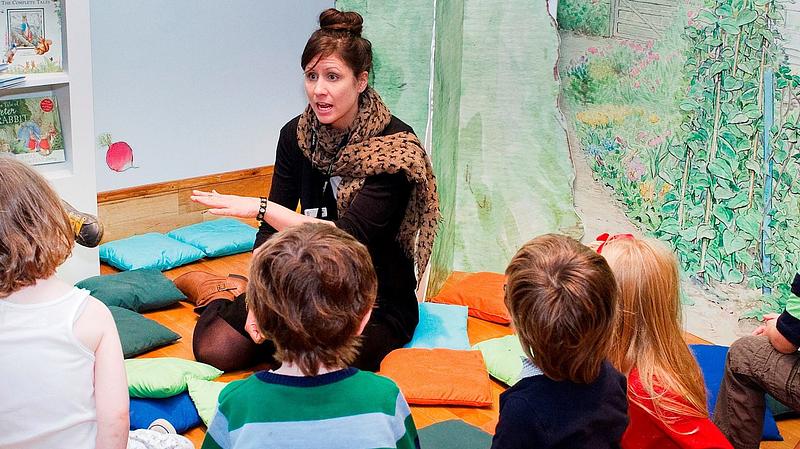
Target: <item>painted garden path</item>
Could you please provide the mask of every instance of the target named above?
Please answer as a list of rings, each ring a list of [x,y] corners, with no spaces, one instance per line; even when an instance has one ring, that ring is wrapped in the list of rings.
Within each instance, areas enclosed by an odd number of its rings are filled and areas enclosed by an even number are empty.
[[[574,114],[578,111],[570,111],[566,103],[562,101],[560,107],[565,117],[564,126],[567,130],[570,152],[575,172],[575,179],[573,188],[575,209],[583,222],[584,230],[584,244],[593,241],[596,236],[604,232],[615,233],[631,233],[641,237],[644,233],[624,214],[622,204],[614,198],[611,190],[594,179],[591,168],[586,159],[586,154],[580,147],[580,142],[574,128]],[[683,312],[686,331],[717,344],[727,345],[740,336],[748,334],[755,325],[754,321],[746,320],[741,322],[737,319],[743,311],[751,308],[757,296],[754,292],[736,287],[722,286],[716,289],[709,289],[687,279],[682,283],[688,301],[693,303],[684,306]],[[566,64],[572,59],[581,55],[588,47],[606,45],[610,39],[583,36],[561,31],[561,40],[559,65]]]

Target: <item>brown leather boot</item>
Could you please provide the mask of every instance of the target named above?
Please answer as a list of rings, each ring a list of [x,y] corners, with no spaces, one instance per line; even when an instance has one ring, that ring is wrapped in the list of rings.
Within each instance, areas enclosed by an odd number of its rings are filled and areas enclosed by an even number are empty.
[[[248,280],[245,276],[231,274],[227,276],[221,276],[211,273],[199,271],[190,271],[178,277],[173,281],[178,289],[186,296],[188,301],[198,307],[203,307],[213,300],[218,299],[223,299],[232,300],[246,291]]]
[[[81,212],[77,210],[66,201],[61,200],[62,205],[67,213],[71,225],[75,234],[75,242],[80,245],[85,247],[92,248],[98,246],[102,239],[104,231],[102,223],[98,220],[97,216]]]

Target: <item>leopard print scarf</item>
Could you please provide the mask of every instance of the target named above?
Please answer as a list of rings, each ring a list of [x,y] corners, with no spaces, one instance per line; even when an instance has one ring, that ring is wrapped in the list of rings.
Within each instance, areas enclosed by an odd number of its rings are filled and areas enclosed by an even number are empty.
[[[391,114],[376,91],[369,87],[359,97],[359,112],[349,130],[341,131],[320,123],[309,105],[300,118],[297,130],[298,143],[303,153],[316,169],[326,172],[332,166],[331,176],[341,176],[337,199],[338,216],[343,215],[352,201],[363,186],[366,177],[386,173],[392,174],[402,172],[413,185],[406,211],[398,232],[397,239],[408,256],[413,259],[417,267],[418,283],[427,266],[431,254],[440,216],[436,183],[430,160],[415,134],[404,132],[383,136],[379,136],[391,120]],[[341,147],[346,138],[348,143]]]

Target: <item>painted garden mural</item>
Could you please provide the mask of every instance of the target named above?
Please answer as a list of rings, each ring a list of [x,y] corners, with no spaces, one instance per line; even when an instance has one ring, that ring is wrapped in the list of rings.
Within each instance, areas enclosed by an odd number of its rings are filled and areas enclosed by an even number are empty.
[[[426,125],[422,111],[408,110],[418,121],[413,128],[428,130],[430,149],[440,183],[444,220],[436,251],[429,290],[434,291],[451,271],[502,271],[513,250],[529,238],[544,232],[563,232],[587,242],[601,232],[632,232],[660,239],[677,251],[683,270],[683,299],[689,330],[718,343],[728,343],[765,313],[781,310],[789,294],[789,284],[800,264],[800,75],[798,68],[800,41],[800,7],[774,0],[558,0],[557,12],[520,0],[498,4],[481,0],[442,2],[415,0],[416,14],[431,21],[433,47],[426,36],[387,50],[382,60],[401,60],[408,70],[386,74],[376,67],[376,88],[394,98],[415,98],[432,104]],[[368,0],[338,2],[370,14]],[[405,107],[389,100],[390,107],[402,117]],[[382,14],[405,16],[411,13],[402,8]],[[697,328],[717,328],[711,333],[691,328],[693,319]],[[430,73],[426,78],[410,73]]]
[[[678,254],[687,276],[706,286],[733,285],[764,293],[756,301],[740,310],[742,317],[753,317],[783,309],[800,255],[800,235],[797,231],[800,194],[798,138],[800,79],[787,58],[786,44],[791,44],[791,31],[785,28],[787,10],[781,2],[761,0],[666,1],[661,5],[620,0],[611,5],[593,1],[571,0],[559,4],[559,12],[578,11],[560,25],[565,48],[576,50],[560,68],[566,112],[579,136],[580,149],[589,160],[595,179],[609,187],[629,218],[647,234],[669,242]],[[640,28],[625,23],[631,10]],[[597,14],[598,8],[606,8],[606,15]],[[647,19],[658,24],[647,27]]]

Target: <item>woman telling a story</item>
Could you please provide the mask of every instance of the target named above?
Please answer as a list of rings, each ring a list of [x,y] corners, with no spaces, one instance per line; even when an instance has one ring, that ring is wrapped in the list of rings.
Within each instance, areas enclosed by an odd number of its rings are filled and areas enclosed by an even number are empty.
[[[255,242],[256,249],[277,231],[307,222],[324,221],[348,232],[368,248],[378,277],[378,289],[376,307],[364,332],[359,356],[354,364],[358,368],[375,371],[387,353],[408,343],[419,320],[416,296],[417,277],[425,270],[430,257],[439,219],[438,197],[430,160],[411,127],[392,115],[376,91],[368,85],[368,75],[372,67],[372,43],[361,37],[362,17],[357,13],[328,9],[319,15],[320,28],[309,38],[301,58],[308,104],[304,112],[281,128],[269,198],[257,198],[198,191],[193,192],[192,200],[207,206],[212,214],[258,219],[261,223]],[[196,326],[193,344],[196,359],[226,370],[240,368],[262,360],[272,349],[270,344],[256,346],[245,331],[247,313],[243,294],[230,301],[235,296],[228,293],[229,298],[208,302]],[[211,285],[202,273],[190,273],[175,280],[181,290],[198,292],[197,284]],[[243,282],[229,277],[221,279],[239,285],[232,289],[234,293],[244,293]]]

